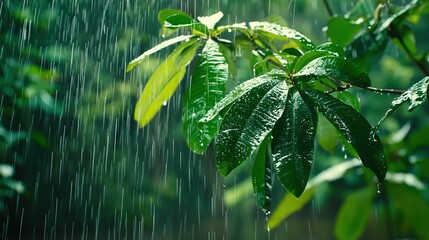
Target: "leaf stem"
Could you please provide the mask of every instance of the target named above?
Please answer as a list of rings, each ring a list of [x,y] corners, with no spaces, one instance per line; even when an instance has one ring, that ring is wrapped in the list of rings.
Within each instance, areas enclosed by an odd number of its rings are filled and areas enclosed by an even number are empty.
[[[395,89],[382,89],[371,87],[367,87],[362,89],[367,90],[373,92],[380,93],[395,94],[400,95],[404,93],[406,91]]]
[[[328,11],[328,13],[332,18],[334,15],[334,13],[328,1],[329,0],[323,0],[323,2],[327,11]]]
[[[397,29],[395,25],[391,24],[389,27],[390,32],[389,36],[392,38],[397,38],[400,44],[403,48],[405,52],[409,58],[419,69],[425,76],[429,76],[429,71],[423,63],[417,59],[416,59],[414,55],[406,45],[401,35]]]

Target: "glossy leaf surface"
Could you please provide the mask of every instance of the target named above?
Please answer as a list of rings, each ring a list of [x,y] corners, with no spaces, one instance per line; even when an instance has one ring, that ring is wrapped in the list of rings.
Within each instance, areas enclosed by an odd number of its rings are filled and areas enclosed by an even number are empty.
[[[228,67],[224,58],[219,49],[218,43],[210,39],[206,43],[198,60],[189,86],[184,96],[183,103],[182,123],[185,137],[190,148],[195,152],[202,155],[208,145],[217,133],[220,121],[213,121],[197,126],[199,120],[217,103],[225,96],[225,83],[228,78]]]
[[[385,155],[381,141],[377,134],[373,132],[371,127],[367,120],[358,112],[354,108],[327,94],[313,90],[307,90],[302,95],[304,101],[314,103],[318,111],[326,117],[354,148],[357,152],[363,164],[374,172],[380,182],[382,182],[385,177],[387,169]]]
[[[134,119],[138,122],[140,127],[144,127],[155,115],[163,105],[173,94],[186,72],[186,67],[191,61],[200,45],[197,39],[193,39],[190,41],[183,43],[176,48],[174,52],[165,59],[154,72],[149,79],[136,105],[134,115]]]
[[[287,100],[285,110],[282,116],[276,124],[273,133],[272,149],[274,168],[279,178],[288,191],[297,197],[301,195],[305,188],[309,177],[313,161],[315,137],[317,124],[317,114],[312,103],[304,103],[298,91],[290,90]]]
[[[271,150],[270,140],[270,136],[268,136],[261,145],[255,158],[255,161],[252,170],[252,181],[254,193],[257,205],[267,214],[271,213],[270,212],[271,196],[272,183],[271,174],[271,163],[272,159]]]
[[[286,75],[283,71],[273,70],[265,74],[252,79],[246,81],[236,87],[211,109],[207,113],[199,122],[203,123],[211,121],[218,117],[219,113],[225,108],[255,87],[256,87],[267,82],[267,80],[271,79],[284,80]]]
[[[297,78],[305,77],[305,79],[312,78],[317,79],[321,78],[326,77],[345,82],[352,84],[352,85],[365,88],[371,86],[370,80],[366,72],[361,68],[357,65],[349,61],[339,57],[330,56],[326,56],[315,59],[306,65],[298,72],[293,75]]]
[[[222,122],[221,128],[215,142],[215,148],[216,160],[219,172],[225,176],[242,163],[249,158],[252,153],[256,150],[274,126],[275,122],[279,119],[283,112],[286,101],[288,89],[286,82],[268,78],[265,83],[253,88],[237,100],[231,107],[225,116]]]

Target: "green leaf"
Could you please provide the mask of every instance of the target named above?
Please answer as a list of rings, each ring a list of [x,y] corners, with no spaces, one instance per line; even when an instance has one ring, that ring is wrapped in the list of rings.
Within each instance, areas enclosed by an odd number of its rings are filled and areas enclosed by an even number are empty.
[[[159,10],[158,16],[158,20],[162,26],[163,25],[164,25],[166,19],[172,16],[179,15],[181,15],[187,18],[192,19],[189,15],[184,12],[180,11],[181,10],[171,9],[164,9],[160,11]]]
[[[409,105],[408,111],[413,111],[415,108],[423,103],[428,101],[427,95],[428,91],[429,81],[429,77],[426,77],[421,80],[415,84],[411,86],[408,90],[392,101],[392,108],[399,106],[406,102],[410,101],[410,107]]]
[[[172,15],[166,18],[164,22],[163,27],[167,28],[168,29],[173,29],[186,28],[192,30],[194,34],[201,35],[199,34],[208,35],[209,31],[207,27],[203,24],[186,15],[179,14],[177,15]]]
[[[213,30],[215,25],[217,24],[224,15],[223,14],[220,10],[219,12],[218,12],[214,14],[209,16],[197,17],[198,21],[199,21],[205,25],[208,29]]]
[[[359,32],[362,28],[361,24],[356,23],[342,17],[334,17],[329,20],[329,21],[327,25],[327,35],[333,43],[337,44],[342,47],[344,47],[351,43],[355,37]]]
[[[347,197],[345,201],[341,207],[337,216],[334,230],[336,238],[341,239],[359,239],[364,231],[368,221],[370,214],[372,210],[372,203],[375,196],[376,190],[374,184],[367,187],[356,191],[352,193]]]
[[[271,79],[284,80],[286,76],[284,72],[279,70],[273,70],[265,74],[244,82],[236,87],[211,109],[207,113],[199,122],[204,123],[211,121],[217,117],[222,110],[241,97],[252,89],[258,86],[267,82],[267,80]]]
[[[271,176],[271,163],[272,159],[270,141],[268,136],[261,145],[258,150],[253,167],[252,172],[252,180],[254,192],[257,204],[266,214],[270,214],[271,194],[272,183]]]
[[[370,80],[366,72],[361,68],[357,65],[352,62],[339,57],[330,56],[326,56],[315,59],[304,66],[301,70],[294,74],[294,77],[298,78],[311,79],[318,79],[326,77],[331,78],[345,82],[349,83],[352,85],[364,88],[370,86]]]
[[[299,57],[294,66],[294,72],[298,72],[301,70],[312,61],[319,58],[327,56],[333,56],[333,54],[332,53],[327,51],[313,50],[314,51],[309,51],[304,54],[303,56]]]
[[[338,92],[337,98],[347,104],[353,107],[355,110],[360,111],[361,108],[359,99],[358,99],[357,95],[354,94],[347,91],[340,91],[342,92]]]
[[[355,167],[360,165],[360,161],[358,159],[354,159],[333,166],[321,172],[317,176],[310,180],[305,190],[299,198],[297,198],[291,194],[286,194],[273,213],[268,220],[268,228],[273,229],[279,225],[283,220],[299,210],[312,199],[317,189],[319,189],[320,185],[329,182],[334,181],[344,176],[347,170]]]
[[[220,131],[216,139],[215,146],[215,150],[217,166],[220,173],[225,176],[247,159],[259,146],[266,136],[272,129],[275,123],[280,117],[284,109],[288,88],[285,81],[273,79],[266,75],[266,82],[253,88],[237,100],[231,107],[223,119]]]
[[[316,191],[317,187],[313,186],[307,188],[298,199],[293,194],[287,194],[283,199],[269,218],[268,223],[268,229],[273,229],[279,225],[283,220],[294,213],[298,211],[310,201],[313,197]]]
[[[371,127],[367,120],[358,112],[354,108],[327,94],[315,90],[307,89],[302,96],[305,102],[312,102],[316,107],[319,112],[325,116],[356,150],[363,164],[374,172],[380,182],[382,182],[386,174],[387,168],[383,147],[380,139],[376,133],[372,131]]]
[[[336,130],[328,120],[322,115],[319,118],[317,130],[317,139],[320,146],[325,150],[330,153],[334,153],[340,141]]]
[[[411,226],[411,228],[416,235],[417,239],[429,239],[429,233],[427,225],[427,216],[429,216],[429,205],[425,197],[425,193],[427,193],[427,190],[423,191],[419,191],[412,187],[403,184],[399,184],[389,183],[387,186],[387,191],[391,196],[392,205],[399,211],[402,213],[404,223],[407,223],[407,227]]]
[[[153,73],[149,79],[136,105],[134,115],[134,119],[138,122],[140,127],[144,127],[154,116],[162,106],[172,95],[176,89],[186,72],[186,67],[191,61],[200,45],[199,41],[196,39],[191,39],[190,41],[180,44],[160,65]]]
[[[271,39],[276,39],[291,40],[295,41],[301,45],[305,50],[310,50],[315,48],[315,45],[311,41],[311,40],[301,33],[293,29],[285,27],[279,25],[274,23],[264,22],[259,22],[255,21],[249,23],[250,28],[259,34],[264,35]]]
[[[225,59],[221,53],[218,45],[215,41],[208,39],[204,48],[199,58],[192,77],[191,82],[184,96],[183,103],[182,123],[186,140],[191,150],[199,154],[203,154],[208,145],[217,133],[220,123],[219,121],[213,121],[197,126],[199,120],[217,103],[225,96],[225,83],[228,78],[228,67]]]
[[[389,28],[392,24],[394,25],[401,21],[411,14],[412,10],[413,11],[421,5],[424,1],[418,0],[413,0],[408,4],[400,8],[400,10],[385,20],[382,25],[378,28],[378,31],[384,31],[389,29]]]
[[[374,131],[377,131],[381,124],[397,110],[400,106],[406,102],[410,102],[411,103],[407,111],[412,111],[418,106],[427,101],[428,101],[429,81],[429,77],[426,77],[421,80],[412,86],[406,91],[398,97],[393,100],[391,104],[391,107],[377,124],[374,128]]]
[[[309,102],[305,103],[298,92],[291,89],[289,92],[285,110],[282,116],[276,124],[273,131],[273,135],[272,150],[274,167],[279,178],[288,191],[297,197],[301,195],[305,188],[307,183],[313,162],[314,148],[314,142],[317,124],[317,113],[312,103]]]
[[[126,69],[127,72],[131,70],[136,66],[142,62],[146,57],[160,50],[176,43],[184,41],[189,39],[194,36],[190,35],[183,35],[165,41],[146,51],[138,57],[132,60],[128,65]]]

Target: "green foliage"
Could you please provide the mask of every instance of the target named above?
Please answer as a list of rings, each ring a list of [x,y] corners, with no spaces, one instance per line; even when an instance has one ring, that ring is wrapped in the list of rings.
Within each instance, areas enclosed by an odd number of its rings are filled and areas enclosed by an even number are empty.
[[[406,91],[372,88],[368,72],[373,64],[384,52],[390,38],[398,44],[424,74],[428,75],[425,60],[419,59],[413,32],[405,23],[411,17],[423,13],[423,1],[413,1],[398,11],[388,3],[375,6],[373,1],[361,0],[345,17],[335,16],[329,20],[326,33],[329,41],[317,46],[309,38],[295,30],[278,24],[260,21],[215,27],[223,15],[219,12],[211,16],[194,19],[181,11],[168,9],[160,12],[158,18],[164,29],[172,30],[183,29],[191,30],[192,36],[178,36],[164,42],[145,52],[127,65],[128,72],[151,54],[173,44],[180,43],[152,75],[145,87],[135,110],[135,118],[142,128],[150,121],[165,101],[171,97],[185,73],[186,66],[198,55],[189,86],[183,99],[183,131],[189,146],[195,153],[202,154],[214,138],[215,158],[219,172],[225,177],[246,161],[253,161],[252,176],[253,189],[257,204],[266,213],[270,213],[272,176],[276,175],[284,187],[290,192],[280,204],[268,222],[269,228],[274,228],[284,219],[304,206],[312,198],[320,184],[339,179],[350,169],[357,167],[360,162],[356,159],[334,166],[310,180],[317,138],[321,148],[334,153],[341,140],[347,150],[375,175],[379,183],[384,182],[388,168],[384,145],[378,134],[379,125],[405,102],[411,102],[410,111],[428,100],[428,77],[424,78]],[[376,195],[374,184],[349,194],[341,208],[337,219],[335,234],[339,239],[358,239],[364,231]],[[360,103],[356,94],[350,88],[382,93],[403,93],[392,101],[392,107],[376,127],[372,127],[360,109]],[[254,77],[236,86],[227,94],[226,90],[229,83],[228,71],[235,77],[236,68],[235,61],[240,57],[245,58],[253,72]],[[205,46],[200,54],[195,54],[201,44]],[[414,231],[420,235],[421,227],[415,227]],[[375,180],[371,177],[367,177],[369,183]],[[356,210],[355,205],[360,205],[360,211]],[[234,38],[228,37],[234,30]]]

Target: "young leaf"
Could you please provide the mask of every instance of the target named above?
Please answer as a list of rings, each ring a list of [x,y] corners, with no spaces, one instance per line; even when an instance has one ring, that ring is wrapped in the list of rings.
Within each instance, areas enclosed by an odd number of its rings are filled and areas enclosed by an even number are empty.
[[[267,79],[271,79],[284,80],[286,76],[284,72],[279,70],[273,70],[265,74],[244,82],[236,87],[211,109],[207,113],[199,122],[202,123],[206,123],[216,118],[222,110],[252,89],[262,84],[266,83]]]
[[[214,14],[209,16],[197,17],[198,21],[199,21],[207,27],[208,29],[213,30],[215,25],[218,23],[223,16],[223,13],[220,11]]]
[[[207,27],[203,24],[186,15],[178,14],[180,15],[172,15],[166,18],[164,22],[163,27],[170,29],[174,29],[185,28],[189,29],[193,31],[198,31],[193,33],[198,34],[208,35],[209,31]]]
[[[305,189],[310,173],[313,161],[314,147],[314,142],[317,124],[317,113],[312,103],[304,103],[298,91],[291,90],[289,92],[285,109],[282,116],[277,122],[273,131],[273,137],[272,148],[274,168],[279,178],[288,191],[292,193],[294,196],[299,197]]]
[[[189,39],[194,36],[190,35],[183,35],[165,41],[148,50],[142,54],[138,57],[132,60],[127,66],[126,70],[127,72],[131,70],[136,66],[142,62],[146,57],[160,50],[176,43],[184,41]]]
[[[257,204],[266,214],[270,214],[271,192],[272,185],[271,174],[271,161],[272,159],[270,141],[268,136],[261,145],[258,150],[252,170],[252,180],[254,192]]]
[[[159,110],[165,101],[167,101],[173,94],[186,72],[186,67],[191,61],[200,45],[199,41],[196,39],[191,39],[190,41],[183,43],[176,48],[173,53],[166,58],[154,72],[149,79],[135,108],[134,119],[139,123],[140,127],[144,127],[154,116]]]
[[[303,67],[301,70],[294,74],[294,78],[303,78],[306,80],[317,79],[321,78],[326,77],[345,82],[349,83],[352,85],[364,88],[369,87],[371,83],[369,78],[366,72],[361,68],[357,65],[352,62],[339,57],[329,56],[324,57],[316,58]]]
[[[248,159],[252,153],[256,150],[274,126],[275,122],[279,119],[283,112],[286,101],[288,87],[284,81],[273,79],[265,74],[265,83],[253,88],[237,100],[233,104],[223,119],[220,131],[216,139],[215,146],[215,150],[217,166],[220,173],[225,176],[227,175],[244,161]]]
[[[255,22],[257,21],[249,23],[250,28],[256,32],[260,33],[260,34],[268,36],[268,38],[273,39],[277,38],[278,39],[291,40],[295,41],[301,45],[305,50],[309,50],[314,49],[315,45],[311,41],[311,40],[301,33],[293,29],[285,27],[279,25],[274,23],[264,22]]]
[[[215,41],[208,39],[204,48],[199,58],[192,77],[191,82],[184,96],[183,103],[182,124],[185,137],[190,148],[195,152],[199,154],[203,154],[206,148],[218,131],[219,121],[213,121],[197,126],[200,119],[225,96],[225,83],[228,78],[228,67],[225,59],[221,53],[218,45]]]
[[[172,16],[179,15],[181,15],[185,17],[186,18],[192,19],[189,15],[184,12],[180,11],[181,10],[171,9],[164,9],[160,11],[159,10],[158,16],[158,20],[162,26],[163,25],[164,25],[166,19]]]
[[[354,192],[348,196],[343,204],[340,209],[336,219],[335,227],[334,231],[337,239],[359,239],[365,229],[367,223],[372,210],[372,206],[373,200],[375,196],[376,190],[374,184],[367,187]]]
[[[314,104],[319,112],[325,116],[356,150],[363,164],[374,172],[380,182],[384,179],[387,171],[386,160],[383,148],[381,141],[377,134],[373,132],[371,127],[367,120],[358,112],[354,108],[327,94],[314,90],[308,89],[301,93],[305,102],[310,102]]]

